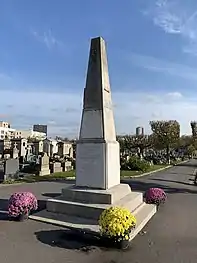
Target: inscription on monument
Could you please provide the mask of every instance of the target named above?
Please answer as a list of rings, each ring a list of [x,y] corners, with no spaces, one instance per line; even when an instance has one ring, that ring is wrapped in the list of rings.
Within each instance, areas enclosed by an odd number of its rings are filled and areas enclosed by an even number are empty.
[[[102,145],[98,145],[98,143],[96,148],[95,145],[96,144],[86,144],[85,147],[81,148],[80,154],[81,152],[80,159],[84,161],[83,162],[84,164],[88,164],[89,165],[90,161],[92,164],[96,164],[98,159],[102,158],[101,157],[102,149],[103,151]],[[100,146],[102,147],[97,147]]]
[[[80,186],[86,186],[96,188],[105,188],[106,183],[105,178],[105,157],[104,159],[105,151],[105,146],[104,144],[96,143],[88,143],[86,144],[81,144],[77,145],[77,165],[76,167],[77,171],[76,184]]]

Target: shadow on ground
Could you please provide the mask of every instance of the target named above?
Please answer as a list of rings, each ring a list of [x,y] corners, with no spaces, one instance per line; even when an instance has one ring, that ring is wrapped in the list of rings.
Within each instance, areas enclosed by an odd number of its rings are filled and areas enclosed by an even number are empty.
[[[176,167],[180,167],[178,166],[183,167],[192,167],[197,168],[197,164],[189,163],[191,162],[187,162],[185,163],[181,163],[176,165]]]
[[[186,185],[190,185],[191,186],[192,185],[191,182],[195,180],[189,179],[190,183],[184,182],[179,181],[175,180],[170,180],[162,179],[156,178],[158,179],[149,179],[152,181],[157,181],[168,182],[181,184]]]
[[[43,193],[42,196],[53,198],[59,197],[61,194],[59,193]]]
[[[140,181],[136,180],[130,181],[132,180],[122,180],[122,183],[126,183],[130,185],[131,189],[134,191],[138,191],[145,192],[147,189],[152,188],[161,188],[167,193],[173,194],[178,193],[186,193],[197,194],[197,186],[195,191],[189,188],[183,187],[178,186],[178,183],[177,186],[178,187],[175,187],[168,185],[164,184],[156,183],[156,181],[158,182],[160,181],[168,183],[174,183],[174,181],[169,181],[161,179],[149,179],[150,181],[151,182],[146,182],[139,180]],[[178,182],[179,184],[183,184],[188,186],[193,187],[191,184],[182,182]],[[154,180],[155,180],[155,182],[153,182]]]
[[[32,179],[28,179],[28,177],[24,179],[20,182],[25,183],[29,183],[27,184],[35,183],[50,182],[54,182],[68,184],[75,184],[75,179],[67,179],[61,178],[63,179],[59,178],[51,179],[46,178],[48,179],[43,178],[42,180],[41,177],[39,181],[35,179],[36,180]],[[10,185],[9,183],[8,186]],[[4,185],[5,187],[5,184]]]
[[[56,247],[73,250],[79,250],[87,253],[91,252],[91,251],[99,248],[103,250],[109,250],[107,249],[113,250],[111,249],[117,250],[117,249],[113,247],[107,242],[105,242],[101,239],[92,235],[86,234],[88,233],[84,234],[83,232],[70,230],[51,230],[49,231],[39,231],[35,233],[36,238],[42,243],[46,244],[52,247]],[[132,248],[130,248],[126,251],[128,251]]]
[[[185,175],[185,173],[175,172],[170,172],[170,174],[183,175]],[[187,173],[188,176],[193,176],[195,174],[191,173]]]

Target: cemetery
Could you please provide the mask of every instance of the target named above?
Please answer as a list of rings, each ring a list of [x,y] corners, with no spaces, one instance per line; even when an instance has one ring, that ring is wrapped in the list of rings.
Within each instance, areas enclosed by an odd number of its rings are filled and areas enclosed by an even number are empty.
[[[133,244],[133,240],[153,218],[156,213],[162,211],[163,205],[167,202],[168,188],[162,189],[162,184],[147,183],[142,190],[133,188],[136,180],[129,182],[130,178],[161,170],[187,162],[189,158],[195,158],[195,137],[180,137],[180,125],[176,120],[164,121],[150,121],[152,135],[133,135],[117,136],[115,126],[108,69],[107,56],[104,38],[99,37],[91,40],[87,76],[83,99],[83,105],[79,136],[76,145],[63,142],[54,143],[57,150],[53,151],[54,145],[49,140],[28,142],[23,139],[9,142],[1,142],[0,179],[1,183],[33,182],[46,181],[50,184],[50,179],[65,179],[69,177],[74,178],[74,183],[62,183],[62,189],[58,194],[45,200],[45,205],[41,210],[38,197],[31,192],[26,190],[26,184],[23,191],[12,193],[8,201],[7,210],[8,220],[23,222],[29,220],[50,224],[76,232],[85,237],[90,236],[101,240],[102,246],[119,249],[126,250]],[[123,178],[129,178],[125,182]],[[142,178],[139,183],[143,184]],[[22,184],[20,189],[24,188]]]

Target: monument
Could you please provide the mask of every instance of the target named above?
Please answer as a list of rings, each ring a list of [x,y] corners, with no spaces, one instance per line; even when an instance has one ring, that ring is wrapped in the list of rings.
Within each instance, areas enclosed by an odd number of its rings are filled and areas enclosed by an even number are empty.
[[[108,189],[120,183],[120,157],[119,144],[116,140],[116,136],[113,112],[108,70],[108,66],[105,45],[103,38],[97,38],[92,40],[91,44],[86,86],[84,90],[84,97],[82,117],[79,138],[77,143],[76,158],[76,186],[80,186],[85,187],[101,189]]]
[[[62,194],[59,198],[47,200],[47,211],[31,217],[36,220],[45,221],[65,226],[95,233],[99,233],[98,219],[102,211],[111,206],[120,206],[128,208],[137,217],[137,226],[135,232],[132,234],[131,239],[136,235],[156,212],[156,206],[143,203],[143,194],[138,192],[132,192],[130,186],[126,184],[120,184],[120,159],[119,144],[116,140],[116,136],[109,79],[107,58],[104,38],[99,37],[91,40],[90,52],[86,84],[84,91],[84,97],[80,131],[77,143],[76,156],[76,184],[62,190]]]

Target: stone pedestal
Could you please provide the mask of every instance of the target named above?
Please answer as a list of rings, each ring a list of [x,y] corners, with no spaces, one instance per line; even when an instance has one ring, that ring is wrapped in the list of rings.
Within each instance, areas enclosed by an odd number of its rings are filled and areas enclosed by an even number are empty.
[[[119,143],[115,142],[102,142],[96,143],[92,142],[88,142],[84,143],[77,143],[77,153],[76,157],[77,161],[76,166],[76,186],[93,188],[102,189],[108,189],[116,185],[120,184],[120,168],[119,147]]]

